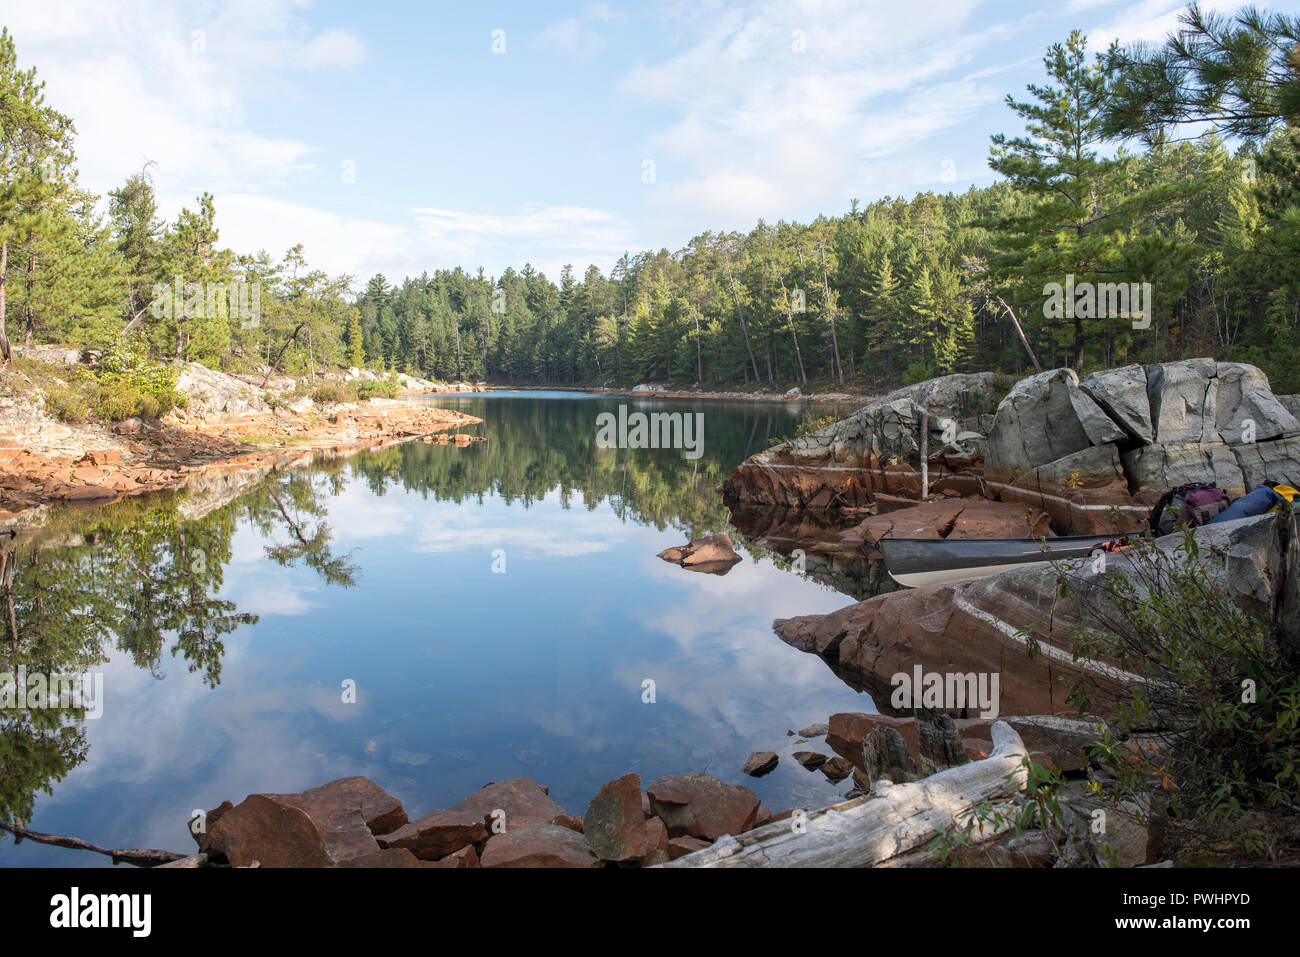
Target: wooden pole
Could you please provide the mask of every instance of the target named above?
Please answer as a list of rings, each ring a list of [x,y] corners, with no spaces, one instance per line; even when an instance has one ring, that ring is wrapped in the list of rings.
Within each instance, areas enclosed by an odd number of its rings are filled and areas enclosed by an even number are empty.
[[[920,429],[921,490],[919,495],[922,501],[928,500],[928,447],[929,415],[928,411],[922,411]]]

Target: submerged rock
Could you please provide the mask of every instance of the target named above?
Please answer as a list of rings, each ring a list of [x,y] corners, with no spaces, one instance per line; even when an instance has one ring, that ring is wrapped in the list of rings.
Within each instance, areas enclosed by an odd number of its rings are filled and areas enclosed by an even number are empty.
[[[716,574],[725,574],[735,564],[741,561],[742,557],[735,551],[731,538],[723,532],[691,540],[686,546],[668,548],[659,553],[658,557],[669,562],[681,565],[691,570]]]
[[[770,751],[752,752],[742,768],[743,773],[755,777],[760,777],[770,772],[778,765],[779,759],[777,753]]]
[[[797,751],[792,755],[796,762],[808,770],[816,770],[822,766],[827,760],[829,756],[817,752],[807,751]]]

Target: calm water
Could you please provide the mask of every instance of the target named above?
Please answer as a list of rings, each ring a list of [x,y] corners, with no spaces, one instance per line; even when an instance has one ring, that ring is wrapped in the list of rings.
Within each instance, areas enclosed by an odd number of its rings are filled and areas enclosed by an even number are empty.
[[[840,608],[854,599],[791,570],[786,560],[741,539],[742,562],[722,577],[689,572],[655,557],[664,548],[728,525],[715,488],[732,466],[797,428],[799,406],[625,399],[561,393],[497,393],[432,399],[484,418],[487,441],[464,448],[414,443],[273,476],[216,508],[199,494],[159,496],[56,517],[43,542],[12,549],[20,653],[15,658],[5,623],[0,671],[98,669],[104,675],[104,712],[98,720],[76,720],[58,712],[0,711],[0,813],[27,816],[36,830],[75,835],[104,846],[190,849],[189,813],[258,791],[293,792],[353,773],[368,775],[402,799],[412,817],[456,803],[487,782],[525,774],[548,786],[555,801],[579,816],[602,782],[636,770],[646,783],[661,774],[700,769],[753,788],[773,811],[830,803],[848,790],[796,765],[787,733],[841,710],[875,710],[869,698],[838,681],[822,661],[787,647],[770,631],[773,619]],[[595,447],[596,415],[623,404],[635,409],[705,412],[704,455],[694,462],[675,450],[604,450]],[[0,841],[0,865],[99,865],[96,855],[6,840]],[[754,781],[739,771],[749,752],[767,748],[785,755],[775,773]],[[646,681],[654,681],[655,702],[643,702]],[[355,682],[356,703],[342,700],[348,682]]]

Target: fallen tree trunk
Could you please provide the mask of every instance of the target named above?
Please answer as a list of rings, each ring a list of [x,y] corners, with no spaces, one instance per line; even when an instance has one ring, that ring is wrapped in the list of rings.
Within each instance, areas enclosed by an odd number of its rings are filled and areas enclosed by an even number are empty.
[[[123,862],[145,866],[155,866],[186,858],[184,854],[170,851],[153,849],[107,849],[78,838],[33,831],[18,822],[11,823],[0,821],[0,830],[7,831],[15,836],[15,844],[24,838],[37,843],[73,849],[85,850],[111,857],[115,863]]]
[[[948,769],[916,782],[879,788],[873,794],[809,813],[801,829],[790,819],[773,822],[735,837],[728,835],[708,847],[661,866],[672,868],[709,867],[865,867],[878,865],[926,847],[933,839],[965,824],[964,814],[983,802],[1004,804],[1023,788],[1027,779],[1027,751],[1019,735],[1006,722],[998,721],[992,727],[993,752],[988,758]],[[988,828],[988,836],[993,837],[996,829]]]

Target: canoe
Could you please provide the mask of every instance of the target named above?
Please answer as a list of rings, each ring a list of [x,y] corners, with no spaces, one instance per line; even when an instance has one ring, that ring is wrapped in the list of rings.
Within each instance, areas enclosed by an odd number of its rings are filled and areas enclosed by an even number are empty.
[[[987,575],[1015,568],[1044,564],[1065,559],[1086,558],[1099,547],[1115,540],[1117,535],[1073,536],[1044,539],[933,539],[883,538],[878,543],[890,577],[905,588]]]

